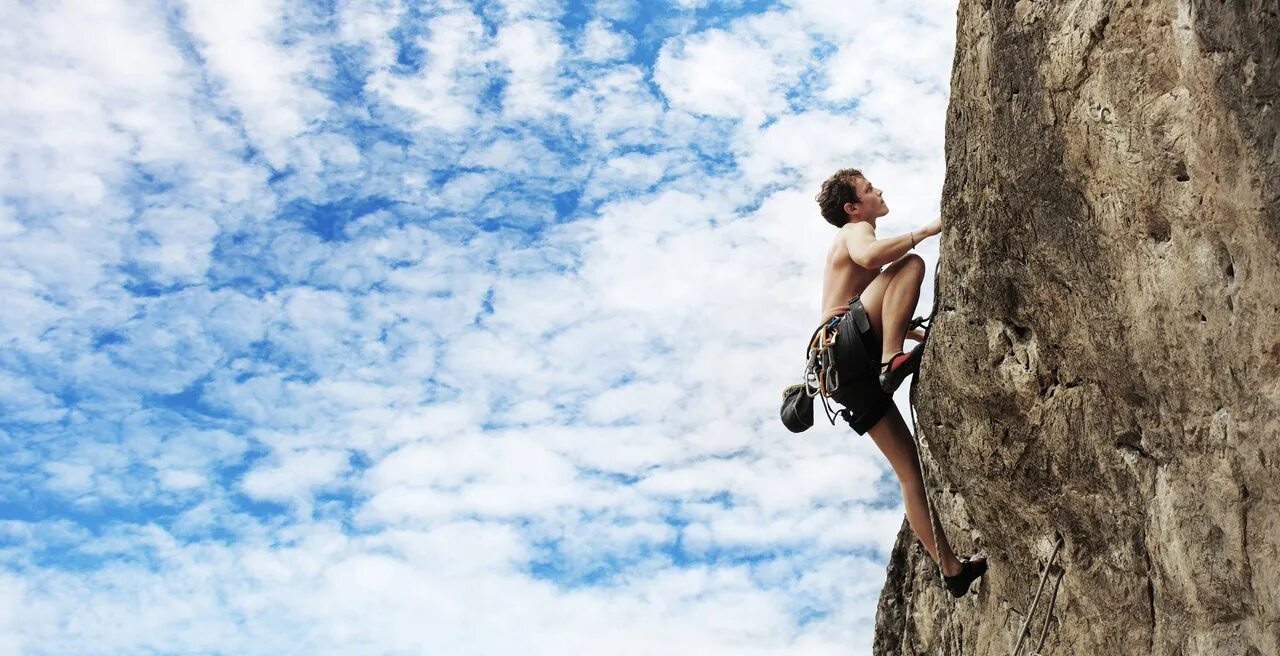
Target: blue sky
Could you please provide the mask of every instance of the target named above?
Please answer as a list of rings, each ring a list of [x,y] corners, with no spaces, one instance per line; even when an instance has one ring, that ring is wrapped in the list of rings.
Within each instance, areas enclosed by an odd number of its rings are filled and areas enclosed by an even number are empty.
[[[884,566],[903,516],[897,483],[874,445],[839,425],[792,436],[776,420],[779,391],[799,375],[801,344],[818,318],[822,258],[833,233],[812,202],[820,181],[840,166],[862,167],[893,207],[878,232],[893,236],[936,218],[943,175],[943,130],[955,31],[954,3],[826,0],[642,3],[332,1],[304,3],[238,0],[214,3],[0,2],[0,146],[0,283],[9,307],[0,317],[0,653],[660,653],[679,643],[690,653],[868,654]],[[920,247],[932,270],[937,240]],[[928,281],[919,310],[933,303]]]

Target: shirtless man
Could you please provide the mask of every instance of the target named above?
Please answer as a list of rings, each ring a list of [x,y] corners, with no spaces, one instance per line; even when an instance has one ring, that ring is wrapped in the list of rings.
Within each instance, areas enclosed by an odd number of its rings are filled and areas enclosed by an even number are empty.
[[[914,438],[891,397],[903,378],[917,368],[924,344],[917,345],[911,353],[902,353],[905,339],[920,341],[924,338],[921,331],[906,332],[918,300],[925,267],[922,257],[908,252],[923,240],[942,232],[940,218],[921,229],[891,238],[876,239],[876,220],[889,212],[881,192],[856,169],[841,169],[825,181],[817,198],[824,218],[839,230],[827,255],[822,296],[822,323],[848,312],[850,298],[859,297],[868,315],[877,344],[865,344],[872,357],[881,357],[880,390],[873,386],[860,388],[859,398],[846,405],[863,405],[865,410],[851,426],[861,434],[867,433],[888,459],[900,481],[909,524],[935,562],[940,564],[948,589],[957,597],[967,593],[969,584],[986,570],[985,558],[958,560],[943,533],[935,544]]]

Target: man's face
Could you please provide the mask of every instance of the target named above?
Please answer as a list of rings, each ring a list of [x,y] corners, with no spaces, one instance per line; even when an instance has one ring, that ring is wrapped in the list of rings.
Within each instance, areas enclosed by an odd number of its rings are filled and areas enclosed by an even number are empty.
[[[860,201],[855,207],[860,213],[862,218],[869,220],[883,216],[888,213],[887,205],[883,201],[881,190],[864,178],[858,178],[855,183],[855,187],[858,191]]]

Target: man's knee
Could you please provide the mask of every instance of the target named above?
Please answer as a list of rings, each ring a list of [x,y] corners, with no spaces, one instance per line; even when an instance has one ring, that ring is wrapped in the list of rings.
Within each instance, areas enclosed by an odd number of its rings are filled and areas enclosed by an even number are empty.
[[[891,266],[897,270],[923,274],[925,267],[925,263],[922,257],[914,253],[909,253],[904,255],[896,261]]]

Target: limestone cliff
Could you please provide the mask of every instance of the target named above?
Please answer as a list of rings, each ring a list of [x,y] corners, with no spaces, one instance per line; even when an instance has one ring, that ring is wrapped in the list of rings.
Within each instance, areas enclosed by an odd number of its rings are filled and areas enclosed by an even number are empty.
[[[1047,619],[1042,654],[1280,655],[1280,6],[1278,0],[1043,1],[961,0],[947,132],[947,170],[934,322],[915,393],[933,506],[959,554],[987,551],[992,569],[965,599],[953,600],[938,583],[937,571],[904,522],[878,612],[876,654],[1009,654],[1056,539],[1063,540],[1022,652],[1030,654]]]

